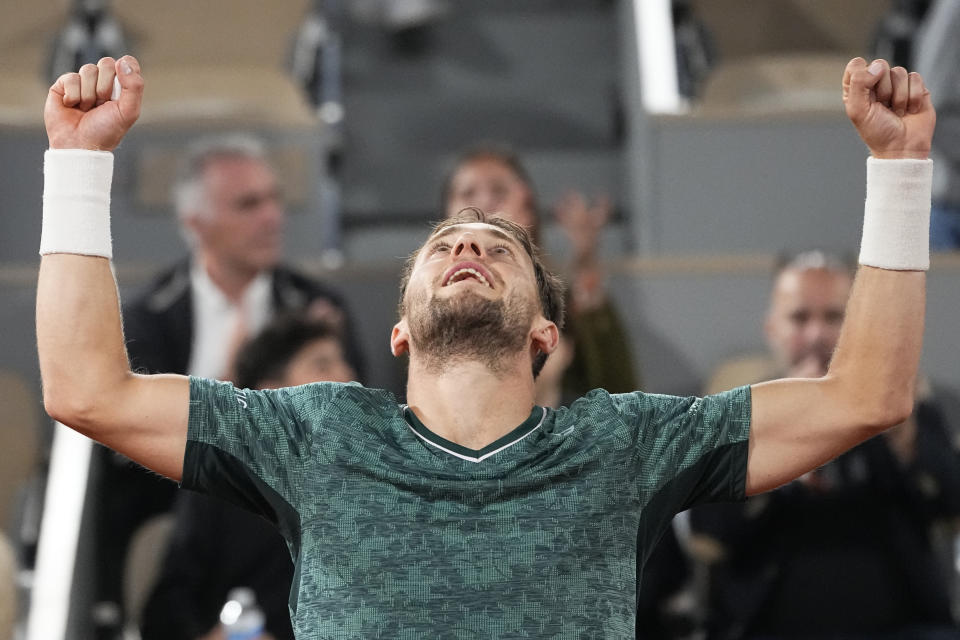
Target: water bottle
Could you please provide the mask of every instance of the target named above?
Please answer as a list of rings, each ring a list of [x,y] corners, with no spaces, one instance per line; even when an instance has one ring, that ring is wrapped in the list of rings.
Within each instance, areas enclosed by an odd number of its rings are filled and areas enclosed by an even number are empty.
[[[227,640],[252,640],[258,637],[264,632],[265,622],[265,615],[257,604],[255,595],[252,589],[245,587],[239,587],[231,590],[220,615],[220,619],[226,633]]]

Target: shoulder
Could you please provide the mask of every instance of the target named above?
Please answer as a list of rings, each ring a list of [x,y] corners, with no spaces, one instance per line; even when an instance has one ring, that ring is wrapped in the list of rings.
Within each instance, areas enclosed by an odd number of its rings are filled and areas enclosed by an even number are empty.
[[[315,404],[334,405],[341,411],[362,410],[372,414],[381,411],[394,411],[397,405],[390,393],[379,389],[368,388],[356,382],[337,382],[321,381],[294,387],[262,391],[266,394],[282,398],[287,402],[300,406]]]
[[[315,382],[299,386],[262,390],[240,389],[227,382],[191,377],[191,402],[233,407],[237,410],[248,411],[261,416],[274,415],[283,420],[291,419],[330,426],[359,418],[392,415],[397,412],[397,403],[390,392],[365,387],[355,382]]]
[[[641,391],[613,394],[603,389],[595,389],[572,403],[566,411],[561,411],[557,418],[574,419],[579,421],[588,420],[593,423],[609,426],[616,424],[642,430],[652,426],[661,427],[677,420],[679,416],[687,415],[700,399],[695,397],[685,397],[646,393]]]
[[[569,408],[570,413],[578,418],[607,419],[628,422],[670,421],[674,416],[686,413],[699,399],[695,397],[686,397],[647,393],[640,391],[613,394],[603,389],[594,389],[571,404]]]
[[[746,386],[720,393],[701,397],[691,396],[677,396],[647,393],[640,391],[618,394],[611,394],[601,389],[594,390],[571,404],[567,411],[557,416],[579,421],[586,420],[604,425],[608,429],[613,426],[622,428],[626,437],[633,441],[668,439],[685,434],[687,438],[695,433],[705,431],[716,431],[723,437],[735,440],[746,438],[750,417],[750,388]]]

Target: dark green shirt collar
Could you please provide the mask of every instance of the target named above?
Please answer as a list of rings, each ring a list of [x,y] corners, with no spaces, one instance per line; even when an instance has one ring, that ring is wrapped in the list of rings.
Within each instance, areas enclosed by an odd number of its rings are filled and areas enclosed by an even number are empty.
[[[548,410],[544,407],[534,406],[529,417],[517,427],[492,443],[478,450],[468,448],[441,437],[428,429],[407,405],[402,405],[403,415],[405,420],[412,431],[429,445],[456,457],[472,462],[478,463],[495,454],[521,441],[540,427],[548,414]]]

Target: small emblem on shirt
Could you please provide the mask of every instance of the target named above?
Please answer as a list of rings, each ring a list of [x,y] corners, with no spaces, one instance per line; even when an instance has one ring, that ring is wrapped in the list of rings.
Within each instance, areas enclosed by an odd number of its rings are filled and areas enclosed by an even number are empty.
[[[239,389],[234,389],[235,397],[238,403],[243,409],[247,409],[248,405],[246,397],[246,391]]]

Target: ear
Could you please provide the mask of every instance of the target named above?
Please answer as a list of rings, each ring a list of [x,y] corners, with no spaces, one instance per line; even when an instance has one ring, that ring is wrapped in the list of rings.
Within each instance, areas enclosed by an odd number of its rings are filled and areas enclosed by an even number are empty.
[[[531,331],[532,347],[534,353],[541,352],[549,354],[555,351],[559,345],[560,337],[560,333],[556,324],[539,315]]]
[[[181,223],[191,237],[195,239],[202,236],[205,227],[201,216],[192,212],[181,219]]]
[[[405,317],[393,326],[390,340],[391,352],[394,357],[398,357],[409,352],[409,333]]]

